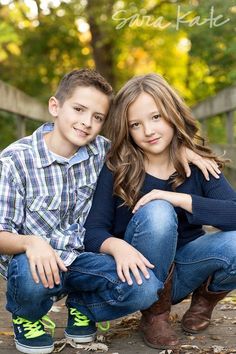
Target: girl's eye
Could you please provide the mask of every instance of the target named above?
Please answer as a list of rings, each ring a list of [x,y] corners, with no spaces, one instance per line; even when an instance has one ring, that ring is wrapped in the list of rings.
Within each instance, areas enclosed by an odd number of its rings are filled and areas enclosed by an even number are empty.
[[[137,122],[133,123],[130,125],[131,130],[133,128],[137,128],[139,125],[139,123]]]
[[[161,116],[161,114],[157,114],[152,117],[154,121],[155,120],[158,120]]]

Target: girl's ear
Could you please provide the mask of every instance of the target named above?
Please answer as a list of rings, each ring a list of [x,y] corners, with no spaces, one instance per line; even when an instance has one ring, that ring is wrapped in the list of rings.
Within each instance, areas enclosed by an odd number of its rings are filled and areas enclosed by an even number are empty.
[[[50,98],[48,104],[48,109],[50,114],[55,118],[58,116],[59,106],[59,101],[53,96],[51,97]]]

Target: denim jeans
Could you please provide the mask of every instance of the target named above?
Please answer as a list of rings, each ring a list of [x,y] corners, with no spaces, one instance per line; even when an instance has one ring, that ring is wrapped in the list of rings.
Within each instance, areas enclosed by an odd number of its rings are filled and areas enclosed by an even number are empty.
[[[208,233],[192,241],[181,247],[177,248],[178,231],[177,233],[178,223],[176,214],[172,205],[165,201],[157,200],[150,202],[138,210],[131,220],[126,230],[125,239],[135,247],[156,266],[153,271],[157,278],[164,282],[168,274],[168,270],[173,262],[175,263],[175,268],[173,276],[172,303],[176,303],[180,301],[197,288],[210,276],[213,276],[208,290],[216,292],[221,291],[230,291],[236,288],[236,231],[223,232],[223,231]]]
[[[112,256],[101,254],[96,254],[88,252],[84,252],[68,267],[68,271],[61,274],[61,284],[55,286],[51,289],[44,287],[41,283],[37,284],[33,280],[30,272],[28,260],[25,254],[21,254],[14,256],[10,263],[8,273],[7,298],[7,310],[14,314],[32,321],[36,321],[46,314],[50,309],[56,296],[68,295],[66,302],[68,307],[75,307],[81,312],[93,321],[99,321],[110,320],[147,308],[158,299],[157,293],[163,287],[163,283],[158,280],[152,271],[150,274],[150,279],[146,279],[142,277],[143,283],[139,286],[133,279],[133,285],[131,286],[120,281],[117,275],[115,262]]]
[[[172,263],[176,264],[173,277],[172,303],[177,303],[193,291],[211,275],[210,291],[229,291],[236,288],[236,231],[207,234],[196,239],[177,249],[178,229],[178,220],[173,206],[167,202],[155,200],[145,205],[136,212],[128,224],[125,235],[125,240],[136,248],[155,265],[155,269],[149,270],[150,280],[145,279],[142,275],[143,285],[137,285],[134,279],[132,287],[120,281],[117,276],[115,261],[111,256],[103,254],[96,254],[88,252],[82,253],[68,268],[67,272],[61,274],[61,284],[51,289],[44,288],[41,284],[37,284],[33,281],[26,256],[22,254],[14,256],[9,266],[7,296],[7,309],[14,314],[24,317],[32,321],[40,318],[48,312],[53,303],[53,297],[67,294],[67,305],[74,307],[94,321],[111,320],[139,310],[146,309],[158,299],[157,293],[162,287]]]

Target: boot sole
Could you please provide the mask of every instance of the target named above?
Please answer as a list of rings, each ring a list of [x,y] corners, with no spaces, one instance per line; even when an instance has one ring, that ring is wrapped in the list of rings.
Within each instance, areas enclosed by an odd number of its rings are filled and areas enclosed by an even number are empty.
[[[198,330],[191,329],[187,328],[183,325],[181,324],[182,329],[186,332],[191,334],[195,334],[200,333],[205,330],[208,326],[202,329]]]
[[[172,349],[179,345],[179,342],[173,345],[155,345],[147,341],[144,336],[142,336],[144,343],[148,346],[155,349]]]

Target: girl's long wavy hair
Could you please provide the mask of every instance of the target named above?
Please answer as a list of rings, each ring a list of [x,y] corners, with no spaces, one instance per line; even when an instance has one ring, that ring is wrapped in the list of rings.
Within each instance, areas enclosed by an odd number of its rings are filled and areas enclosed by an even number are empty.
[[[162,117],[168,121],[174,130],[174,136],[170,145],[170,156],[176,171],[171,181],[173,190],[184,182],[186,176],[180,157],[179,151],[182,146],[185,146],[203,157],[215,160],[221,169],[224,164],[224,160],[216,156],[208,146],[206,148],[204,139],[197,134],[198,129],[190,110],[176,92],[170,86],[162,76],[155,74],[148,74],[131,78],[120,90],[117,94],[104,127],[104,133],[113,142],[107,160],[107,167],[114,172],[114,194],[124,200],[124,204],[132,208],[140,197],[140,190],[144,181],[145,176],[144,161],[145,154],[141,148],[135,144],[129,133],[128,120],[128,110],[130,105],[137,99],[140,94],[144,92],[152,96],[159,110]]]

